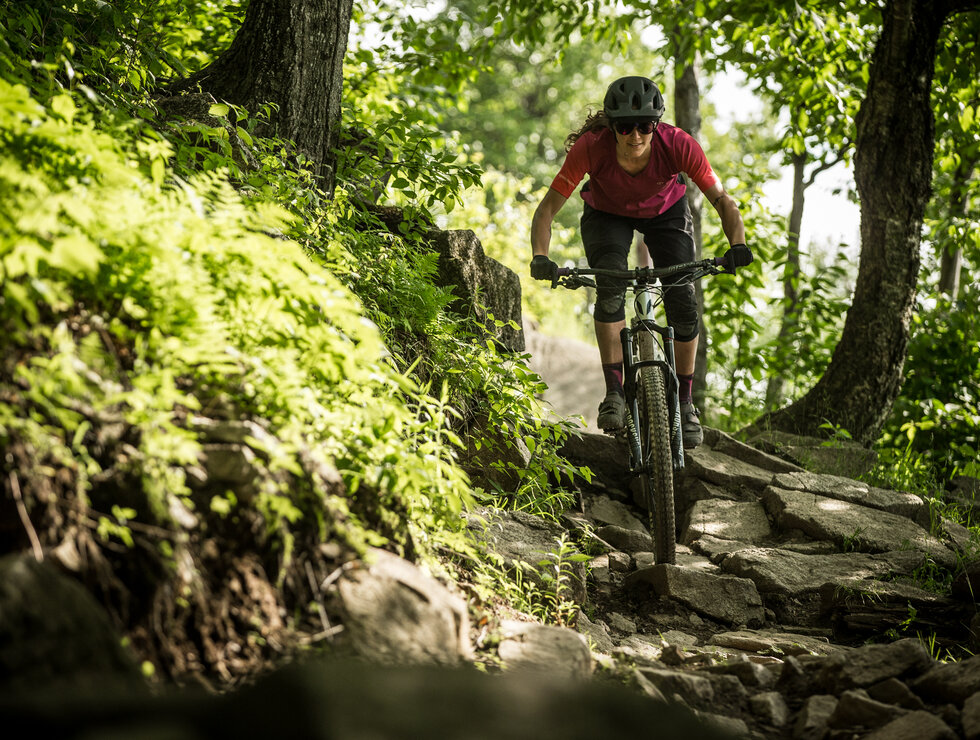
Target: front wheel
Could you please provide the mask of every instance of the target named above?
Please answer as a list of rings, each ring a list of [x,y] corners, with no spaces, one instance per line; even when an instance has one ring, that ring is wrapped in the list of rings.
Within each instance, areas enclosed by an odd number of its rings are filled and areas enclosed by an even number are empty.
[[[652,365],[639,368],[637,380],[638,424],[644,458],[641,462],[640,479],[642,495],[648,510],[649,526],[655,545],[654,555],[656,563],[674,563],[676,558],[676,545],[673,479],[673,464],[671,451],[670,430],[664,368]],[[638,336],[638,354],[640,362],[654,359],[654,339],[649,333],[641,331]]]

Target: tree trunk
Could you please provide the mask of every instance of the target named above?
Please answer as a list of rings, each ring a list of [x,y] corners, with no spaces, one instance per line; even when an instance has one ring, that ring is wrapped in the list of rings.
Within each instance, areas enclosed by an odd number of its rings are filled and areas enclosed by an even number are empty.
[[[342,69],[351,22],[352,0],[251,0],[242,26],[229,49],[211,64],[192,77],[173,86],[172,91],[191,89],[197,85],[220,100],[242,106],[253,114],[265,103],[273,103],[279,108],[273,117],[274,135],[295,142],[297,149],[313,161],[322,185],[328,193],[332,191],[334,178],[332,149],[336,146],[340,125],[340,105],[343,80]]]
[[[688,64],[679,52],[674,58],[675,78],[674,103],[676,125],[697,140],[701,126],[700,103],[700,94],[697,76],[696,61]],[[699,312],[699,341],[695,367],[694,396],[695,405],[704,411],[706,406],[707,334],[703,319],[703,291],[699,281],[695,286],[697,303]],[[688,203],[693,221],[696,254],[695,259],[701,259],[703,242],[702,235],[702,194],[696,186],[688,186],[687,191]]]
[[[800,234],[804,210],[806,185],[804,177],[807,156],[803,154],[793,155],[793,198],[788,227],[787,255],[783,281],[784,301],[782,321],[775,345],[785,352],[798,320],[797,312],[798,304],[798,286],[801,272],[800,249]],[[765,407],[768,412],[776,408],[782,403],[786,368],[777,366],[775,370],[776,374],[770,376],[767,387]]]
[[[854,439],[869,444],[875,439],[900,390],[919,266],[919,243],[924,209],[930,193],[934,143],[934,121],[930,100],[936,43],[947,9],[932,0],[889,0],[883,11],[883,29],[871,63],[867,95],[857,116],[856,182],[861,201],[861,257],[854,297],[840,340],[825,374],[806,395],[790,406],[756,422],[756,426],[817,436],[824,421],[848,430]]]

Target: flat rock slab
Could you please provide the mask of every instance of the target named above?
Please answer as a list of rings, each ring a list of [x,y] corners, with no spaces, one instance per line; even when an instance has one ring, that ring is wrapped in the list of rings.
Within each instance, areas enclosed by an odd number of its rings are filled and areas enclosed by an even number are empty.
[[[702,615],[732,625],[762,623],[764,614],[761,598],[754,584],[750,580],[716,575],[666,564],[661,564],[636,571],[626,578],[626,586],[634,586],[641,583],[649,584],[657,595],[677,600]]]
[[[955,565],[956,555],[939,540],[905,517],[840,500],[801,491],[792,491],[771,486],[764,491],[763,503],[781,531],[800,530],[814,539],[832,541],[845,550],[850,549],[862,552],[878,553],[906,549],[915,549],[927,554],[938,564],[948,567]]]
[[[699,448],[686,453],[686,465],[689,469],[689,474],[729,489],[748,489],[761,492],[772,480],[774,473],[728,455],[705,448]]]
[[[707,446],[715,452],[724,454],[756,467],[776,473],[804,472],[803,468],[793,463],[744,443],[719,430],[705,428],[704,439]]]
[[[593,668],[591,652],[584,636],[570,629],[514,620],[506,620],[501,625],[501,641],[498,647],[498,654],[505,663],[508,670],[520,670],[573,679],[585,679],[590,676]]]
[[[911,552],[899,552],[880,554],[854,553],[841,553],[829,555],[807,555],[777,548],[751,547],[734,552],[721,561],[722,572],[753,580],[760,592],[796,596],[819,590],[825,584],[849,580],[869,580],[893,573],[906,574],[922,562],[922,556]]]
[[[740,502],[720,500],[702,500],[695,503],[688,514],[686,526],[681,540],[684,544],[689,545],[704,535],[710,535],[719,539],[732,540],[759,545],[771,537],[771,526],[765,509],[760,502]]]
[[[741,550],[752,549],[757,546],[751,544],[732,540],[722,539],[709,535],[704,535],[691,543],[691,548],[705,556],[713,563],[720,563],[729,555]]]
[[[719,633],[710,638],[710,644],[759,654],[774,655],[827,655],[847,651],[848,649],[811,636],[767,630],[739,631]]]
[[[776,475],[771,484],[782,489],[807,492],[884,511],[908,518],[923,526],[927,526],[929,522],[929,511],[923,499],[914,494],[878,488],[859,481],[839,476],[807,472],[794,472]]]
[[[626,505],[603,495],[584,497],[585,511],[589,518],[602,525],[612,525],[646,534],[647,529],[643,522],[633,514]]]

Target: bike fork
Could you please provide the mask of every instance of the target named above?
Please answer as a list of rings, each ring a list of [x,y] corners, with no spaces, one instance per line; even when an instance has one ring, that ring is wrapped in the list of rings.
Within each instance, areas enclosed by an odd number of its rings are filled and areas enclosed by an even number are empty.
[[[632,334],[629,328],[624,327],[620,335],[623,352],[624,374],[624,389],[626,397],[631,403],[626,415],[627,439],[631,452],[631,459],[642,465],[643,459],[639,433],[635,421],[638,417],[638,408],[635,377],[632,360]],[[634,469],[630,472],[639,472]]]

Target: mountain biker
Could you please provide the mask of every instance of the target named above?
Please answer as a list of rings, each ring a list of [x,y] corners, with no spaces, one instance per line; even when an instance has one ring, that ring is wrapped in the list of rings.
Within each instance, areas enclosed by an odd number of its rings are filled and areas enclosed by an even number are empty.
[[[590,268],[626,270],[634,231],[641,232],[657,268],[695,260],[693,225],[680,172],[695,182],[719,214],[726,237],[732,246],[745,245],[744,225],[736,202],[727,194],[697,142],[683,130],[660,122],[665,110],[664,98],[655,83],[646,77],[630,76],[613,81],[604,97],[603,110],[589,116],[581,128],[566,138],[566,159],[533,216],[531,228],[532,260],[530,268],[532,278],[555,281],[557,264],[548,258],[552,221],[587,172],[590,177],[580,192],[584,202],[580,232]],[[598,276],[593,318],[607,392],[599,407],[597,425],[607,432],[624,426],[623,356],[619,335],[625,324],[625,287]],[[692,391],[698,335],[698,314],[693,284],[688,283],[666,290],[664,301],[668,324],[674,328],[676,369],[678,377],[684,447],[691,449],[704,440],[698,410],[693,406]]]

